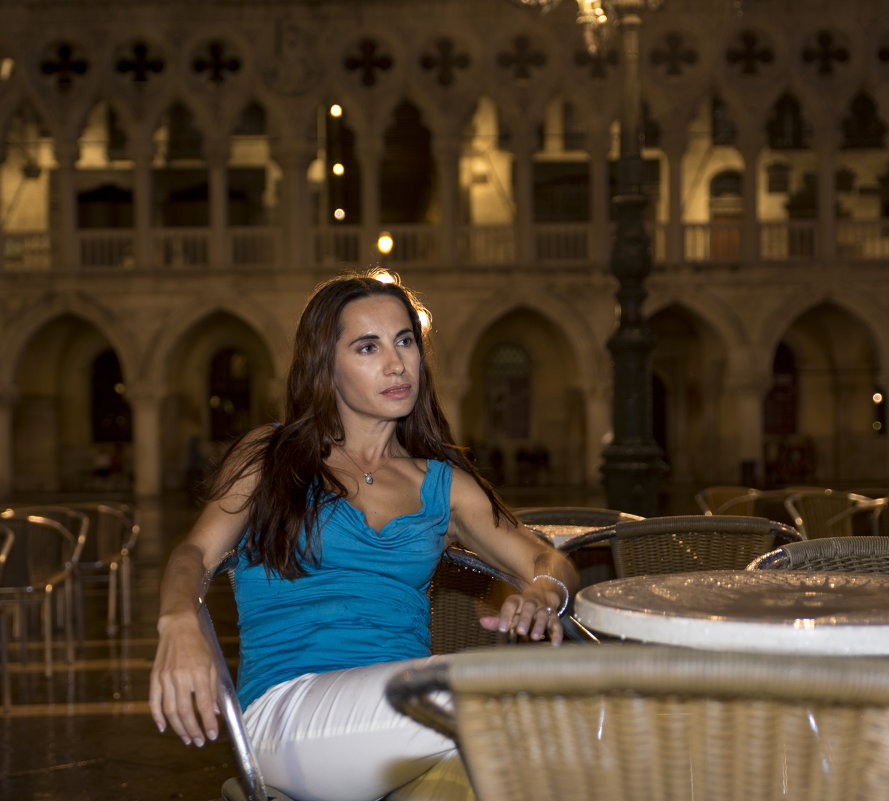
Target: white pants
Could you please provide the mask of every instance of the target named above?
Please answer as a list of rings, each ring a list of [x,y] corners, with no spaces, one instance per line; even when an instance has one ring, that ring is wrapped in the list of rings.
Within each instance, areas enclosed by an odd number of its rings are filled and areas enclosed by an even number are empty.
[[[385,685],[392,675],[408,666],[429,662],[425,659],[385,663],[319,674],[307,674],[269,689],[244,712],[245,724],[266,782],[302,801],[373,801],[417,777],[440,760],[456,753],[454,741],[394,710],[385,697]]]

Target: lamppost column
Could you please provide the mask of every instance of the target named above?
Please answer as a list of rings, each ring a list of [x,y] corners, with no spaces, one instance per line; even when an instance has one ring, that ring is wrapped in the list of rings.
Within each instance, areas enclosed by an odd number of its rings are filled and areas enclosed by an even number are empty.
[[[646,202],[642,187],[643,167],[641,155],[641,87],[639,71],[639,33],[643,0],[626,0],[615,3],[623,49],[623,99],[618,177],[618,194],[615,199],[616,235],[611,257],[611,270],[618,281],[619,325],[607,343],[613,360],[613,440],[604,450],[603,481],[609,507],[646,516],[656,516],[658,490],[665,468],[660,449],[652,435],[652,356],[655,340],[647,327],[643,313],[643,303],[646,296],[645,281],[651,270],[650,244],[644,221]]]

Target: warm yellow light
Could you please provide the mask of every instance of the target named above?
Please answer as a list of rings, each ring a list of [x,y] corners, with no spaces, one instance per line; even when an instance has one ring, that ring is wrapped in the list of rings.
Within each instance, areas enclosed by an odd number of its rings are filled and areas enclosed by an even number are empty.
[[[394,245],[394,241],[390,233],[384,231],[378,236],[377,246],[379,251],[384,254],[390,253]]]
[[[0,60],[0,80],[4,81],[9,80],[12,76],[15,61],[11,57],[6,57]]]
[[[342,220],[346,217],[345,211],[341,208],[337,208],[334,212],[334,218],[338,220]]]
[[[431,318],[427,310],[423,309],[418,310],[418,315],[421,325],[421,329],[425,331],[428,330],[431,324]]]
[[[337,104],[334,104],[330,106],[329,112],[332,117],[338,117],[342,116],[343,110],[341,106]]]
[[[883,426],[881,421],[875,421],[872,425],[874,431],[876,432],[881,431]]]
[[[879,392],[875,392],[872,397],[874,404],[879,404],[883,401],[883,397],[881,393]]]
[[[373,277],[378,281],[386,284],[395,283],[395,277],[389,272],[385,270],[379,270],[374,272]]]
[[[332,170],[333,174],[339,176],[343,175],[344,171],[344,165],[340,163],[336,163],[332,165]]]

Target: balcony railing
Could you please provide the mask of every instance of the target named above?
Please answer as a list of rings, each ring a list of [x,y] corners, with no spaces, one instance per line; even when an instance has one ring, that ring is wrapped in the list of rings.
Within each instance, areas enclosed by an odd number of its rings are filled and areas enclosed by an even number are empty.
[[[84,268],[127,268],[131,269],[135,266],[134,261],[134,235],[132,230],[110,229],[78,231],[79,249],[79,265]]]
[[[211,231],[207,228],[169,228],[151,230],[150,264],[138,264],[135,232],[131,229],[91,229],[75,231],[75,259],[70,259],[57,252],[63,241],[47,231],[13,231],[0,233],[3,272],[35,272],[62,269],[80,269],[92,271],[131,269],[282,269],[288,254],[283,252],[283,231],[270,227],[238,227],[227,229],[219,254],[211,248]],[[531,260],[537,264],[569,267],[607,262],[611,244],[594,241],[595,227],[590,223],[534,224],[531,241]],[[739,264],[746,258],[742,243],[748,229],[741,220],[683,223],[680,262],[690,264]],[[818,220],[761,221],[750,233],[758,232],[760,261],[799,263],[826,257]],[[517,257],[517,237],[513,224],[482,226],[462,225],[457,232],[455,259],[462,265],[499,266],[514,264]],[[889,260],[889,220],[840,220],[836,221],[836,259],[862,261]],[[341,264],[355,266],[367,261],[363,229],[357,225],[337,225],[312,229],[310,258],[316,266]],[[443,258],[438,225],[390,225],[394,246],[384,261],[397,266],[434,266]],[[653,262],[667,263],[668,222],[648,225]]]
[[[45,231],[16,231],[4,233],[2,238],[3,270],[13,272],[40,272],[52,269],[52,242],[50,233]]]
[[[154,240],[154,254],[155,264],[161,268],[182,268],[207,267],[209,263],[209,230],[201,228],[167,228],[155,233]]]

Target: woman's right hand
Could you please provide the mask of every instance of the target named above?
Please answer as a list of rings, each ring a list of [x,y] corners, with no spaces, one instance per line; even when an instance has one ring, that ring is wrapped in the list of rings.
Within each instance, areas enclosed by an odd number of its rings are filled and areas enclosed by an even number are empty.
[[[164,733],[168,723],[186,745],[193,744],[201,748],[207,739],[214,741],[218,735],[218,709],[216,703],[217,673],[211,649],[201,631],[196,614],[162,616],[158,623],[160,639],[151,674],[149,702],[151,714],[159,730]]]

